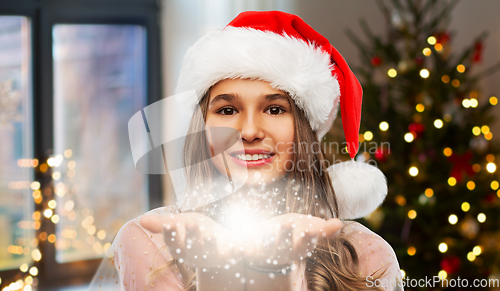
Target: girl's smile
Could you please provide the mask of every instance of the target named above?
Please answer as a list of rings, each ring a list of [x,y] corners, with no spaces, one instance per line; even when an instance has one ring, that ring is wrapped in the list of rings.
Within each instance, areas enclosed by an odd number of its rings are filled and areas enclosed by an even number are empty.
[[[230,147],[226,152],[226,163],[222,157],[214,159],[214,164],[218,171],[223,174],[228,172],[234,178],[242,177],[247,179],[248,184],[263,182],[267,184],[285,175],[287,163],[293,162],[293,146],[295,125],[289,98],[283,91],[274,88],[266,81],[242,79],[226,79],[218,83],[211,88],[206,121],[206,127],[230,127],[239,131],[243,145]],[[210,149],[213,153],[214,145],[209,138]]]

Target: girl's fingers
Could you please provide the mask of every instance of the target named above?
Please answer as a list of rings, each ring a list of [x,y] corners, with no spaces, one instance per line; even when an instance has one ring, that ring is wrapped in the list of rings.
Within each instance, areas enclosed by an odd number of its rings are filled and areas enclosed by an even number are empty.
[[[162,232],[162,229],[163,225],[171,225],[175,224],[175,219],[174,215],[164,216],[145,215],[140,218],[140,222],[141,226],[147,229],[153,233],[158,233]]]
[[[321,234],[324,237],[329,238],[333,238],[337,236],[338,236],[343,225],[342,221],[336,218],[332,218],[332,219],[327,220],[324,226],[324,228]]]

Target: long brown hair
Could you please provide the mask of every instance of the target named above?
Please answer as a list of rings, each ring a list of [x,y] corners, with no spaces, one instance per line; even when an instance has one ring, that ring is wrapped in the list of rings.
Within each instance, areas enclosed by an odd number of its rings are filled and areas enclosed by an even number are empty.
[[[283,213],[303,213],[326,219],[340,216],[340,211],[330,177],[327,171],[326,161],[321,147],[317,140],[316,134],[312,129],[303,111],[297,107],[293,99],[288,96],[294,120],[294,127],[296,152],[293,156],[293,165],[297,165],[301,161],[312,162],[315,166],[302,168],[294,166],[281,181],[284,183],[280,197],[286,199],[282,207]],[[374,290],[367,287],[365,277],[359,274],[359,263],[356,251],[343,229],[335,239],[319,239],[316,247],[311,256],[306,259],[305,277],[309,291],[347,290]],[[204,96],[199,103],[201,110],[194,115],[190,125],[184,149],[184,161],[186,165],[199,165],[191,168],[186,172],[187,189],[191,189],[203,181],[211,181],[211,177],[219,173],[212,163],[202,163],[209,159],[207,139],[193,134],[203,129],[206,121],[210,93],[210,89]],[[196,271],[174,260],[154,270],[148,276],[148,281],[152,281],[158,275],[173,264],[176,264],[183,277],[186,290],[192,291],[196,290]],[[387,264],[384,269],[380,268],[373,275],[374,279],[382,277],[387,269]],[[208,215],[210,205],[196,210]],[[376,287],[375,290],[383,290]]]

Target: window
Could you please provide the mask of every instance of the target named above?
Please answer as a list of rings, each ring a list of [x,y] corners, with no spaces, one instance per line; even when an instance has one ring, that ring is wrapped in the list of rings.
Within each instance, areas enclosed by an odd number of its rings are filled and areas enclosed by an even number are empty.
[[[41,290],[64,284],[81,284],[91,279],[105,250],[109,246],[118,230],[124,223],[149,209],[162,205],[163,198],[160,176],[142,174],[135,170],[129,144],[127,126],[129,118],[138,111],[161,98],[160,51],[157,2],[152,0],[94,1],[79,0],[51,1],[31,0],[27,1],[3,0],[0,6],[0,143],[0,225],[2,232],[0,239],[0,288],[13,284],[37,286]]]

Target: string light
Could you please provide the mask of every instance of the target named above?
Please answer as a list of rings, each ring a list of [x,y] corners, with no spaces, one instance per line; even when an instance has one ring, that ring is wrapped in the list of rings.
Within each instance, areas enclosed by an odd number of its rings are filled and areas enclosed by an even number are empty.
[[[473,249],[473,251],[474,255],[478,256],[482,253],[482,249],[481,246],[475,246]]]
[[[407,250],[408,255],[412,256],[415,255],[416,251],[416,248],[412,246],[410,246]]]
[[[425,110],[425,106],[422,104],[417,104],[416,106],[416,110],[419,112],[423,112]]]
[[[464,73],[465,71],[465,66],[462,64],[458,64],[456,68],[459,73]]]
[[[411,168],[410,166],[409,173],[410,175],[414,177],[418,175],[419,171],[417,167],[413,166]]]
[[[478,126],[474,126],[476,127],[473,127],[472,132],[474,135],[479,136],[481,134],[481,130]]]
[[[449,115],[448,113],[444,115],[444,120],[448,122],[451,121],[452,118],[450,114]]]
[[[447,75],[443,75],[441,79],[443,83],[449,83],[450,79],[451,78]]]
[[[497,190],[499,187],[500,186],[498,181],[495,180],[491,182],[490,185],[491,189],[493,190]]]
[[[483,125],[481,128],[481,132],[484,134],[488,133],[489,131],[490,133],[490,130],[488,126],[487,125]]]
[[[477,173],[480,172],[481,168],[482,167],[478,164],[474,164],[472,168],[473,168],[473,171]]]
[[[443,150],[444,155],[448,157],[452,155],[453,151],[452,152],[451,148],[448,147]]]
[[[486,215],[483,213],[479,213],[477,217],[477,220],[481,223],[485,222],[486,218]]]
[[[462,106],[465,108],[467,108],[471,107],[470,100],[468,99],[463,99],[462,102]]]
[[[470,107],[475,108],[478,106],[478,100],[475,98],[471,98],[470,101]]]
[[[417,215],[417,212],[415,210],[412,210],[408,211],[408,217],[411,219],[415,219]]]
[[[453,214],[449,216],[448,220],[450,224],[455,225],[458,221],[458,217],[454,214]]]
[[[472,191],[473,190],[475,189],[475,183],[472,181],[468,181],[466,185],[467,188]]]
[[[492,95],[489,99],[490,104],[494,106],[497,105],[498,101],[497,97],[493,96]]]
[[[491,162],[487,164],[486,167],[487,171],[490,173],[494,173],[496,170],[496,165],[493,163]]]
[[[427,69],[423,69],[421,70],[420,71],[420,76],[425,79],[429,77],[430,73]]]
[[[469,252],[467,255],[467,259],[470,261],[474,261],[476,257],[473,252]]]
[[[452,86],[457,87],[461,86],[460,85],[460,81],[458,79],[454,79],[452,82]]]
[[[427,188],[424,193],[425,193],[426,196],[430,198],[431,197],[433,196],[434,192],[431,188]]]
[[[434,126],[439,129],[442,128],[443,124],[443,121],[440,119],[436,119],[434,122]]]
[[[470,209],[470,204],[468,202],[464,202],[461,204],[461,208],[463,212],[468,212]]]
[[[443,49],[443,47],[440,43],[436,43],[434,46],[435,50],[439,52]]]
[[[424,50],[422,51],[425,56],[430,56],[432,52],[431,49],[426,47],[427,48],[422,49]]]
[[[448,184],[451,186],[455,186],[457,181],[456,180],[454,177],[450,177],[449,179],[448,177]]]
[[[364,134],[364,139],[368,141],[372,140],[373,136],[373,133],[370,131],[366,131]]]
[[[444,242],[441,242],[438,247],[438,248],[441,253],[445,253],[448,249],[448,245]]]
[[[435,45],[437,41],[435,37],[433,36],[429,36],[427,39],[428,44],[433,45]]]
[[[414,137],[412,133],[406,133],[404,137],[405,141],[409,143],[411,143],[414,139]]]
[[[445,270],[441,270],[438,274],[438,277],[441,279],[446,279],[447,277],[447,272]]]
[[[382,121],[379,125],[380,130],[383,131],[387,131],[389,129],[389,125],[386,121]]]
[[[387,73],[389,77],[394,78],[397,76],[397,72],[394,68],[390,68],[392,69],[389,69]]]

